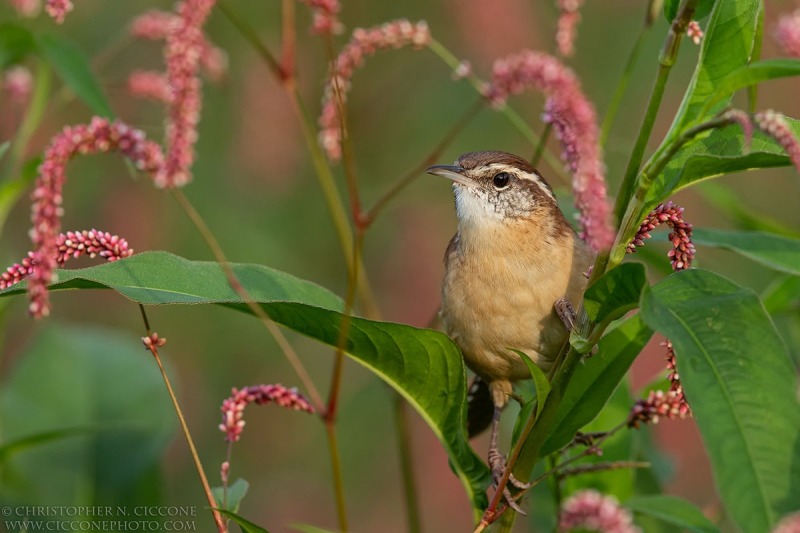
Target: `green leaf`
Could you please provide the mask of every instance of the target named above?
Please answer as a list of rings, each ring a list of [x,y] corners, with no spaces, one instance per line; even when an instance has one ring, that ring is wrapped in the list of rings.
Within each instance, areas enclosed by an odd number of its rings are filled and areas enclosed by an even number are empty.
[[[796,229],[790,227],[770,216],[763,213],[757,212],[743,202],[740,193],[718,181],[707,180],[697,187],[696,191],[700,193],[704,200],[731,220],[734,226],[743,230],[762,231],[789,237],[800,238],[800,228]]]
[[[703,514],[701,510],[691,503],[681,498],[667,495],[654,495],[652,496],[641,496],[626,501],[623,505],[638,514],[654,517],[682,531],[688,531],[692,533],[719,533],[719,528],[707,518]]]
[[[508,348],[517,354],[527,366],[531,375],[534,385],[536,393],[536,399],[537,403],[536,416],[540,414],[551,389],[550,383],[547,377],[544,373],[525,352],[515,349]]]
[[[692,233],[694,244],[721,248],[737,252],[744,256],[776,270],[795,275],[800,275],[800,239],[794,239],[764,232],[733,231],[705,228],[695,228]]]
[[[593,322],[607,322],[619,318],[629,311],[636,308],[643,288],[647,284],[644,264],[632,262],[622,264],[607,272],[590,286],[584,294],[584,307]]]
[[[774,280],[764,291],[760,296],[768,313],[772,315],[780,313],[794,312],[800,309],[800,277],[796,276],[781,276]]]
[[[709,116],[700,114],[707,100],[729,74],[747,65],[750,61],[754,50],[758,24],[758,15],[763,8],[761,0],[726,0],[714,2],[714,7],[702,42],[697,66],[669,132],[666,137],[667,143],[673,139],[691,123],[704,121]],[[727,104],[729,96],[708,112],[714,114]]]
[[[600,340],[598,353],[587,359],[576,370],[566,390],[554,422],[552,431],[543,445],[539,456],[543,457],[557,451],[570,442],[577,431],[595,418],[612,395],[634,360],[652,336],[652,332],[642,321],[637,314],[613,326]]]
[[[253,523],[233,512],[222,509],[217,509],[221,514],[231,519],[240,526],[242,533],[269,533],[266,529]]]
[[[490,479],[488,468],[469,445],[466,433],[466,371],[459,350],[446,335],[431,330],[352,317],[349,321],[345,351],[399,392],[420,414],[443,444],[476,510],[486,507],[485,489]],[[178,304],[218,304],[248,313],[250,309],[230,287],[223,270],[217,263],[189,261],[165,252],[147,252],[114,262],[78,270],[58,270],[59,281],[50,287],[50,291],[109,288],[138,303],[149,305]],[[232,264],[232,268],[243,287],[274,321],[332,346],[338,346],[343,317],[341,300],[330,292],[312,283],[260,265]],[[21,293],[25,288],[23,282],[0,292],[0,297]]]
[[[665,0],[664,5],[664,14],[667,22],[670,23],[676,18],[681,1],[682,0]],[[693,19],[696,20],[701,20],[707,16],[711,11],[714,4],[714,0],[699,0]]]
[[[302,533],[336,533],[331,530],[326,529],[311,525],[307,524],[292,524],[291,527]]]
[[[241,502],[246,495],[249,489],[249,484],[246,480],[239,478],[227,487],[227,494],[223,487],[212,487],[212,493],[218,507],[235,513],[238,512]]]
[[[714,105],[726,100],[738,90],[767,81],[780,78],[800,75],[800,59],[773,59],[771,60],[759,61],[741,68],[731,73],[718,83],[714,90],[705,103],[700,116],[707,116]]]
[[[749,151],[746,149],[744,135],[738,124],[712,130],[708,135],[691,142],[682,147],[669,162],[662,173],[657,176],[646,197],[647,207],[650,208],[682,189],[701,181],[725,174],[755,169],[787,166],[791,163],[782,146],[772,138],[760,132],[755,132]],[[800,121],[786,117],[786,121],[796,137],[800,138]]]
[[[744,532],[767,532],[780,516],[795,509],[800,497],[800,407],[796,394],[797,386],[796,371],[774,326],[755,293],[709,271],[694,269],[676,273],[643,292],[641,307],[642,318],[651,327],[668,337],[674,346],[681,380],[709,456],[718,490],[730,514]]]
[[[163,380],[152,360],[142,356],[141,340],[129,333],[121,334],[98,328],[57,325],[51,322],[37,334],[33,344],[22,355],[0,388],[0,425],[3,429],[3,496],[40,505],[55,502],[71,505],[113,505],[154,504],[153,487],[148,481],[156,470],[166,448],[175,435],[176,423],[174,411],[165,393]]]
[[[59,36],[51,35],[40,35],[36,41],[42,57],[48,61],[59,74],[66,85],[70,87],[80,99],[84,101],[95,114],[108,118],[113,118],[114,114],[103,91],[92,72],[85,54],[73,43]]]
[[[25,28],[16,24],[7,22],[0,24],[0,69],[5,70],[11,65],[20,61],[28,54],[35,50],[35,44],[33,35]]]

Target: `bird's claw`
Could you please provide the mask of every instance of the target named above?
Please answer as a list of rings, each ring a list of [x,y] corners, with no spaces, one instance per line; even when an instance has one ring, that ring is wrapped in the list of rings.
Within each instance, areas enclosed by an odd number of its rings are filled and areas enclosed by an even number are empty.
[[[509,485],[519,490],[523,491],[530,488],[531,484],[522,482],[515,478],[510,472],[507,483],[503,488],[503,496],[506,504],[518,513],[522,515],[526,515],[516,501],[521,495],[512,495]],[[497,449],[490,449],[488,458],[493,480],[493,486],[496,490],[505,474],[507,466],[505,460]]]

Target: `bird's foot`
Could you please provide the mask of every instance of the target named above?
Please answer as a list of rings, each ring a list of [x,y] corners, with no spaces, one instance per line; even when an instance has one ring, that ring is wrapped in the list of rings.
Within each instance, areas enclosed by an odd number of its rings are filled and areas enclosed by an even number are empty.
[[[509,473],[507,483],[503,488],[503,499],[507,505],[522,515],[526,514],[521,508],[517,502],[521,494],[513,495],[509,487],[510,486],[521,491],[529,489],[531,484],[522,482],[515,478],[513,474]],[[506,473],[507,464],[504,458],[496,448],[490,448],[488,458],[493,480],[493,487],[497,490],[502,480]]]
[[[576,312],[570,301],[563,297],[557,300],[554,304],[554,309],[568,331],[572,331],[573,330],[576,318]]]

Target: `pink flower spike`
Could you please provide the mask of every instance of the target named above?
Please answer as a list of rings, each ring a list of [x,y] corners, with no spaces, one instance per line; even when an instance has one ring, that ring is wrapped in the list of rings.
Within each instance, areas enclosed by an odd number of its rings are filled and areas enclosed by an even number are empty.
[[[783,517],[771,531],[771,533],[800,533],[800,510]]]
[[[773,35],[780,48],[786,55],[800,59],[800,9],[796,9],[793,13],[782,16],[775,27]]]
[[[614,241],[615,233],[611,223],[611,207],[607,199],[604,167],[599,144],[599,133],[595,110],[581,90],[579,82],[574,73],[556,58],[544,53],[527,50],[495,61],[491,83],[485,95],[495,107],[501,107],[509,97],[534,87],[548,96],[545,106],[544,120],[551,124],[562,146],[562,158],[573,176],[573,192],[580,215],[581,235],[594,250],[608,249]]]
[[[164,164],[163,154],[159,145],[146,139],[143,133],[119,121],[110,122],[106,119],[95,117],[89,124],[67,127],[59,134],[54,137],[45,152],[33,193],[31,238],[33,243],[32,261],[35,265],[28,284],[30,302],[29,311],[33,317],[44,317],[50,312],[47,288],[59,259],[59,245],[58,234],[61,226],[62,206],[62,191],[66,177],[65,168],[70,159],[77,154],[118,151],[131,160],[138,169],[151,175],[156,183],[163,180],[162,176]]]
[[[413,46],[418,49],[427,45],[432,37],[425,21],[414,23],[401,19],[370,28],[356,28],[350,41],[344,48],[336,59],[324,91],[321,114],[318,121],[320,127],[319,142],[331,160],[338,161],[341,157],[341,137],[340,124],[335,93],[339,93],[343,104],[346,100],[346,93],[349,88],[349,82],[355,70],[363,64],[365,58],[375,54],[378,50],[395,49],[407,46]]]
[[[727,109],[721,116],[721,117],[739,125],[742,129],[744,136],[744,151],[749,151],[752,141],[754,126],[749,114],[738,109]]]
[[[627,253],[634,253],[637,247],[643,246],[645,240],[651,237],[650,232],[664,222],[674,230],[667,236],[673,245],[673,249],[668,252],[672,267],[676,271],[690,268],[695,254],[695,249],[692,239],[692,225],[685,222],[683,218],[684,208],[669,202],[665,204],[660,204],[645,218],[633,239],[627,246]]]
[[[670,419],[684,419],[692,416],[692,412],[684,393],[677,370],[675,353],[671,342],[667,340],[661,344],[667,351],[666,355],[668,372],[667,377],[670,382],[670,389],[666,392],[659,390],[650,392],[647,399],[638,400],[630,412],[627,423],[628,427],[637,428],[642,424],[657,424],[660,417],[664,416]]]
[[[699,23],[693,20],[689,22],[687,29],[687,36],[692,39],[692,40],[695,45],[699,45],[704,35],[704,33],[700,27]]]
[[[130,28],[130,32],[133,37],[146,40],[158,40],[165,39],[169,31],[170,25],[177,21],[177,17],[174,13],[157,10],[150,10],[134,18],[131,23]]]
[[[267,385],[258,385],[245,387],[240,390],[233,387],[231,396],[223,401],[221,409],[222,413],[222,423],[217,427],[226,434],[226,441],[235,442],[239,440],[244,426],[243,413],[246,406],[251,403],[262,405],[269,403],[275,403],[279,406],[294,410],[315,413],[314,408],[306,398],[294,388],[287,388],[279,384],[271,384]]]
[[[47,0],[45,11],[59,24],[63,23],[67,14],[73,10],[74,6],[71,0]]]
[[[204,44],[202,27],[215,3],[215,0],[184,0],[177,5],[177,20],[168,28],[166,52],[167,76],[171,91],[170,107],[168,114],[165,171],[162,181],[157,182],[157,187],[180,187],[191,181],[191,166],[194,160],[194,145],[197,139],[197,129],[201,108],[201,83],[197,73]]]
[[[784,149],[796,169],[800,172],[800,143],[790,128],[783,115],[773,110],[766,110],[755,115],[754,120],[757,126],[760,130],[774,138]]]
[[[603,533],[640,533],[640,529],[633,525],[631,513],[620,506],[617,500],[612,496],[605,496],[594,490],[590,489],[576,492],[562,504],[559,517],[558,529],[559,533],[565,533],[575,530],[588,530]]]
[[[311,8],[313,15],[312,29],[315,33],[322,34],[338,34],[343,33],[344,27],[338,19],[338,14],[341,8],[338,0],[302,0]]]
[[[149,99],[166,103],[169,103],[172,95],[166,76],[158,72],[146,71],[135,71],[128,77],[128,87],[132,96],[136,98]]]
[[[577,30],[577,26],[580,21],[580,10],[584,0],[558,0],[558,4],[559,16],[557,24],[556,41],[558,48],[560,54],[566,57],[572,56],[574,52],[574,43],[576,39]]]

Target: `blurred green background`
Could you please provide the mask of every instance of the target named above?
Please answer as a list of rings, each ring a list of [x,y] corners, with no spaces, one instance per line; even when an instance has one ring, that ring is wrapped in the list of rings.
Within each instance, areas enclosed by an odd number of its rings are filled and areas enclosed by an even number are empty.
[[[25,300],[2,301],[0,443],[36,432],[81,427],[33,447],[6,453],[0,479],[0,503],[55,505],[156,503],[199,506],[198,531],[212,530],[196,472],[151,357],[138,342],[144,331],[137,307],[110,291],[55,294],[53,316],[37,323],[27,317]],[[345,294],[345,264],[298,123],[282,87],[222,13],[215,10],[206,27],[207,37],[229,53],[229,72],[221,83],[206,83],[193,181],[184,191],[211,228],[231,261],[266,264]],[[354,75],[348,113],[362,196],[367,207],[426,156],[477,96],[467,82],[453,82],[446,66],[428,50],[382,52]],[[211,483],[219,484],[219,466],[227,452],[218,409],[231,388],[260,383],[300,384],[270,336],[256,320],[215,306],[153,308],[148,312],[154,330],[170,340],[163,352]],[[316,418],[271,407],[249,407],[243,439],[234,446],[231,476],[247,478],[251,486],[240,513],[273,531],[290,531],[290,523],[310,523],[334,529],[336,522],[323,424]],[[451,189],[445,182],[421,174],[376,221],[365,240],[365,261],[384,319],[424,327],[438,307],[443,251],[455,228]],[[78,159],[69,166],[65,198],[64,229],[100,229],[125,237],[136,251],[164,249],[191,259],[212,259],[209,249],[173,198],[141,177],[132,177],[118,157],[104,155]],[[493,60],[526,47],[553,52],[556,11],[553,3],[524,0],[460,0],[388,2],[346,1],[340,17],[348,30],[336,40],[341,47],[352,29],[402,17],[428,20],[433,36],[487,79]],[[405,523],[389,390],[375,376],[347,361],[338,426],[351,526],[354,531],[402,531]],[[130,98],[126,78],[135,69],[163,70],[162,43],[138,42],[126,36],[131,19],[149,8],[171,9],[172,2],[112,2],[81,0],[61,27],[45,16],[22,20],[3,4],[0,18],[74,41],[89,57],[117,116],[162,140],[164,110],[160,104]],[[793,168],[738,174],[681,193],[673,200],[686,208],[685,218],[697,227],[750,228],[768,222],[800,235],[800,183]],[[590,2],[583,8],[576,55],[570,62],[602,117],[644,17],[645,1]],[[423,522],[427,531],[466,531],[471,521],[467,499],[434,435],[414,413],[411,418],[413,450]],[[698,434],[690,421],[662,422],[651,435],[671,461],[658,471],[669,492],[689,498],[715,517],[722,514]],[[654,77],[658,51],[667,27],[662,15],[651,30],[606,149],[610,194],[616,190]],[[530,157],[534,150],[502,115],[486,108],[451,144],[440,161],[447,164],[465,151],[497,148]],[[310,33],[309,10],[298,4],[298,81],[305,104],[316,118],[326,70],[322,41]],[[63,125],[87,122],[92,113],[56,80],[53,98],[26,155],[36,156]],[[733,253],[698,246],[696,266],[709,267],[761,293],[779,276]],[[250,22],[277,56],[280,43],[280,1],[226,3]],[[0,237],[0,262],[10,266],[28,251],[29,203],[24,196],[12,211]],[[679,103],[698,48],[685,41],[650,144],[660,142]],[[288,335],[320,389],[326,393],[333,351],[288,331]],[[765,84],[759,92],[759,109],[772,108],[800,117],[796,80]],[[633,392],[663,373],[663,356],[656,339],[635,365]],[[640,255],[656,278],[669,269],[663,229]],[[0,104],[0,142],[14,137],[24,111],[4,96]],[[800,319],[795,309],[777,318],[780,330],[796,359],[800,342]],[[768,33],[777,16],[794,8],[793,2],[767,2],[764,58],[778,55]],[[510,102],[540,132],[541,97],[527,94]],[[544,164],[540,168],[563,198],[570,187]],[[519,521],[519,531],[538,531],[536,521]],[[341,167],[335,166],[341,192],[346,195]],[[481,454],[486,450],[485,436],[474,443]]]

